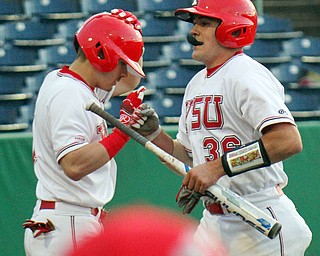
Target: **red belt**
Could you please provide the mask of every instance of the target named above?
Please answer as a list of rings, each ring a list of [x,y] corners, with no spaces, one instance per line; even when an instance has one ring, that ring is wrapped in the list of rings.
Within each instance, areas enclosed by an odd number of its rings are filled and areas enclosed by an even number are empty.
[[[40,210],[45,209],[49,209],[54,210],[56,206],[56,202],[54,201],[41,201],[40,208]],[[91,214],[95,216],[97,216],[99,212],[99,208],[91,208]]]
[[[221,205],[218,203],[209,203],[207,200],[204,204],[206,209],[210,212],[210,214],[214,215],[217,214],[224,214],[224,212]]]

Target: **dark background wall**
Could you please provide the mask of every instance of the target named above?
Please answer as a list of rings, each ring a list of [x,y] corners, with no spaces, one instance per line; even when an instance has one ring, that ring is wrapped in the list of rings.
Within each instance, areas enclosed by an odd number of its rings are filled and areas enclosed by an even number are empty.
[[[292,21],[293,26],[295,30],[303,31],[305,35],[314,36],[320,37],[320,0],[306,0],[302,1],[298,0],[263,0],[263,12],[266,14],[272,15],[277,17],[288,18]]]

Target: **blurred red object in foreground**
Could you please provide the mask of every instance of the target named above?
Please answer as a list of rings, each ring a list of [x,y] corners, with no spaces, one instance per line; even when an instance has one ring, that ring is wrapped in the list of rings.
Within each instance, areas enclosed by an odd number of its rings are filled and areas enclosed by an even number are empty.
[[[193,240],[193,235],[197,226],[194,220],[169,210],[153,206],[139,205],[130,206],[114,209],[108,216],[104,226],[105,231],[96,237],[92,237],[85,240],[80,244],[75,252],[68,254],[70,256],[95,256],[99,255],[116,256],[226,256],[227,254],[223,245],[217,237],[212,237],[212,243],[207,245],[200,245]]]

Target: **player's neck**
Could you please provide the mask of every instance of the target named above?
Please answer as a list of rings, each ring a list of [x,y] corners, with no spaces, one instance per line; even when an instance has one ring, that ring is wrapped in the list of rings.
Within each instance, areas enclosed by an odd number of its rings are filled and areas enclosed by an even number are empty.
[[[243,53],[243,50],[239,50],[235,52],[232,55],[227,57],[228,58],[223,58],[223,60],[217,61],[218,64],[216,65],[211,66],[213,67],[207,68],[207,77],[211,76],[211,75],[225,63],[234,56],[239,54]]]
[[[89,65],[85,65],[85,63],[90,63],[88,62],[81,62],[75,61],[70,65],[69,70],[70,70],[75,73],[83,79],[80,80],[83,80],[90,88],[94,89],[94,86],[92,86],[93,82],[92,84],[91,78],[90,71],[91,73],[90,67]]]

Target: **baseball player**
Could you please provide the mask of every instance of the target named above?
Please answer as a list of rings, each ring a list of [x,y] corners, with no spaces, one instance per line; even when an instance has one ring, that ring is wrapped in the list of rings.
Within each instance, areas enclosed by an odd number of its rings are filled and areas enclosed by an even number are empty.
[[[179,20],[194,23],[187,40],[194,46],[192,55],[193,59],[203,63],[206,67],[195,75],[188,84],[185,91],[177,136],[174,140],[159,128],[153,133],[149,131],[154,143],[183,162],[193,167],[183,179],[181,188],[177,195],[177,200],[184,213],[190,213],[206,189],[217,183],[237,193],[282,223],[282,230],[276,238],[270,239],[255,230],[222,206],[202,197],[204,207],[203,216],[194,238],[209,244],[208,234],[215,233],[220,236],[231,256],[271,255],[275,256],[292,255],[296,256],[303,255],[310,243],[312,234],[302,217],[298,214],[293,203],[281,190],[288,184],[288,178],[283,169],[282,161],[302,151],[301,138],[293,117],[284,103],[284,88],[276,78],[263,66],[245,54],[242,50],[244,46],[253,44],[257,26],[257,11],[250,0],[199,0],[193,2],[192,7],[176,10],[175,15]]]
[[[115,191],[117,169],[114,157],[130,138],[116,128],[109,135],[106,122],[101,118],[85,109],[85,105],[93,101],[103,107],[103,103],[111,97],[134,89],[141,78],[145,76],[140,64],[142,64],[143,44],[140,23],[134,15],[126,11],[115,9],[110,13],[106,12],[97,14],[89,18],[75,34],[74,41],[77,57],[70,66],[50,72],[44,80],[37,98],[33,128],[33,147],[34,169],[37,179],[36,195],[37,199],[32,218],[24,223],[25,233],[25,247],[26,255],[38,256],[49,255],[63,255],[65,250],[77,247],[77,243],[86,236],[99,233],[102,228],[101,220],[105,215],[102,207],[112,199]],[[124,102],[130,107],[135,108],[141,104],[144,87],[131,93]],[[125,116],[124,123],[128,124],[131,117],[130,113]]]

